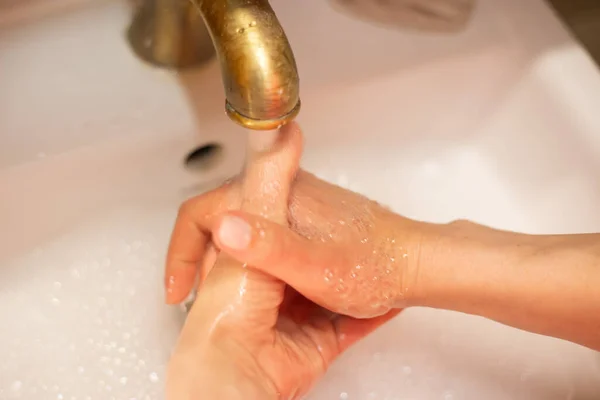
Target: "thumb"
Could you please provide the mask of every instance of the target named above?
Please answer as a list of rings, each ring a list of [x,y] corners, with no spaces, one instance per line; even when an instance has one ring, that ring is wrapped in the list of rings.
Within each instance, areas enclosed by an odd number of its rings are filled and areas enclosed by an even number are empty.
[[[333,311],[343,311],[342,291],[336,290],[338,283],[337,278],[343,276],[343,267],[347,264],[343,254],[324,244],[312,242],[284,226],[266,219],[239,211],[231,211],[216,218],[212,231],[214,241],[221,251],[242,263],[249,265],[285,282],[310,300]]]

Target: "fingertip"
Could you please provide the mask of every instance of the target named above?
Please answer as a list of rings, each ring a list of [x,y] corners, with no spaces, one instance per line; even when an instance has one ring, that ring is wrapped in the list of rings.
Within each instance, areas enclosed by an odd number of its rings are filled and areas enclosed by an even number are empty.
[[[193,287],[195,282],[195,270],[193,273],[186,270],[179,270],[181,271],[169,272],[165,275],[164,281],[165,299],[166,304],[173,305],[179,304],[187,298]]]
[[[177,291],[169,291],[168,289],[165,293],[165,303],[168,305],[177,305],[182,303],[188,296],[190,292],[190,291],[179,290]]]
[[[260,268],[264,264],[278,257],[278,244],[275,239],[281,228],[281,226],[270,220],[241,211],[230,211],[218,217],[212,231],[213,233],[213,240],[217,247],[240,262]]]
[[[287,144],[292,150],[295,156],[294,159],[301,157],[302,151],[303,151],[304,139],[301,127],[296,121],[293,121],[280,128],[280,133],[286,140]]]
[[[218,218],[214,228],[213,229],[213,239],[219,247],[235,251],[242,251],[248,249],[252,240],[253,230],[251,225],[244,216],[234,213],[226,213]]]

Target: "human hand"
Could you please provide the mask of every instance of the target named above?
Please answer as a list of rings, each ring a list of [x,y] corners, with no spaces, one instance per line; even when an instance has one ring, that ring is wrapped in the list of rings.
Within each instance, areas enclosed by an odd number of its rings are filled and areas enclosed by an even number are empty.
[[[295,399],[306,393],[337,356],[349,346],[395,315],[399,310],[387,314],[379,318],[360,320],[333,314],[298,295],[290,296],[285,283],[276,278],[238,262],[224,254],[220,254],[205,280],[189,315],[169,365],[167,379],[167,400],[182,400],[202,398],[237,399]],[[295,124],[284,128],[280,136],[280,141],[270,153],[260,155],[249,164],[239,188],[241,209],[249,213],[261,213],[265,221],[287,226],[290,187],[296,172],[301,150],[301,135]],[[220,238],[236,231],[239,219],[219,219]],[[243,235],[232,239],[245,240]]]
[[[211,241],[216,241],[223,250],[236,258],[283,280],[320,305],[336,312],[357,317],[371,317],[384,314],[391,309],[408,305],[416,291],[419,261],[423,256],[421,249],[422,238],[429,233],[426,224],[406,219],[361,195],[328,183],[303,170],[298,172],[292,185],[288,203],[290,231],[286,226],[272,223],[264,219],[265,208],[260,208],[254,216],[244,213],[235,212],[229,215],[239,217],[251,225],[252,240],[247,249],[235,249],[219,238],[218,231],[228,211],[238,209],[241,202],[243,181],[237,178],[216,190],[188,200],[181,208],[173,233],[166,268],[165,279],[168,303],[181,303],[193,286],[198,267],[203,281],[210,270],[217,254]]]

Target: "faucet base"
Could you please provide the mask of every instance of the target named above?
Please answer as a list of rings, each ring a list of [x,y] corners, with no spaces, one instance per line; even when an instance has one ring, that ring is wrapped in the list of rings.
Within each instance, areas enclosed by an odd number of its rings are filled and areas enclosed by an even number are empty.
[[[127,38],[135,54],[143,60],[155,66],[172,69],[184,69],[204,64],[215,56],[215,49],[205,24],[199,12],[189,0],[145,0],[139,3],[132,22],[127,31]]]

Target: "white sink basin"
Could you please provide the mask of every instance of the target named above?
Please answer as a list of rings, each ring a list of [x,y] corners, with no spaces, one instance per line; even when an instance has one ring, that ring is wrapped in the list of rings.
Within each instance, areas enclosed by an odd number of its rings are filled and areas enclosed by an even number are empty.
[[[162,399],[164,367],[184,317],[179,309],[163,306],[161,285],[164,253],[178,203],[240,170],[246,134],[225,119],[217,65],[180,77],[145,66],[133,56],[122,37],[130,12],[121,1],[69,0],[66,8],[57,0],[55,9],[45,1],[43,10],[31,1],[0,18],[0,279],[0,399]],[[442,37],[403,33],[370,26],[332,11],[324,0],[305,0],[302,5],[286,0],[273,1],[294,47],[302,78],[303,109],[300,118],[308,139],[304,167],[389,205],[407,216],[433,221],[467,218],[492,226],[534,233],[600,231],[600,74],[580,47],[571,39],[541,0],[482,0],[470,28],[461,35]],[[600,355],[563,341],[533,335],[475,317],[435,310],[410,309],[339,359],[309,399],[382,399],[593,400],[600,394]],[[188,171],[182,166],[186,154],[198,145],[218,141],[225,149],[222,163],[211,171]]]

